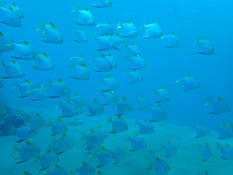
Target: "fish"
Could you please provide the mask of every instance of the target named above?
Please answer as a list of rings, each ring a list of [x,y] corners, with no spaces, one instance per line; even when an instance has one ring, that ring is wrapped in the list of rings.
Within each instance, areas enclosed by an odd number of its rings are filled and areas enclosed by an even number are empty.
[[[202,125],[196,125],[198,126],[194,126],[196,127],[194,128],[196,133],[196,137],[198,138],[205,137],[209,135],[209,131],[208,128]]]
[[[100,104],[105,105],[115,105],[117,101],[117,96],[115,91],[101,91],[97,99],[98,100]]]
[[[11,3],[13,4],[0,6],[0,23],[13,27],[21,27],[22,25],[22,20],[24,16],[23,17],[22,11],[15,3]]]
[[[51,136],[54,136],[65,133],[67,130],[67,126],[66,126],[61,118],[57,118],[55,121],[51,122],[50,121],[51,132]]]
[[[212,43],[205,37],[199,37],[196,41],[195,45],[196,49],[196,52],[199,54],[207,56],[210,56],[215,54],[215,49]]]
[[[94,98],[93,102],[89,103],[87,107],[88,107],[88,110],[89,114],[87,115],[91,116],[95,116],[100,115],[104,113],[104,109],[103,105],[102,105],[95,99]]]
[[[147,145],[144,138],[140,136],[138,135],[140,134],[135,135],[137,136],[131,137],[130,138],[131,149],[130,152],[133,152],[141,150],[146,148],[147,146]]]
[[[39,158],[41,169],[40,168],[39,172],[44,171],[52,167],[55,167],[57,164],[59,160],[59,156],[50,150],[48,150]]]
[[[22,126],[16,129],[16,133],[17,139],[16,143],[20,143],[25,141],[32,137],[35,133],[36,132],[33,132],[30,126],[31,125],[24,125],[26,126]]]
[[[159,24],[155,21],[152,22],[152,23],[144,25],[144,38],[157,38],[161,37],[163,33],[161,28]]]
[[[108,132],[101,126],[100,126],[96,129],[94,129],[94,128],[90,130],[90,132],[83,134],[83,138],[85,149],[87,152],[87,154],[94,154],[100,150],[101,146],[104,141],[108,136]]]
[[[145,66],[145,61],[141,55],[142,54],[137,54],[129,58],[129,68],[133,70],[140,70],[144,68]]]
[[[158,103],[162,103],[170,101],[170,97],[169,93],[165,87],[164,86],[160,86],[162,87],[153,90],[155,98],[155,102]]]
[[[35,63],[33,67],[34,68],[38,70],[43,71],[53,70],[54,68],[54,66],[51,59],[47,54],[48,53],[43,52],[43,53],[38,55],[35,60]]]
[[[72,101],[76,108],[77,108],[81,109],[86,107],[87,103],[87,102],[83,96],[82,96],[78,93],[74,93],[74,95],[72,95],[68,96],[68,100],[69,99]]]
[[[145,111],[149,109],[150,109],[151,104],[150,103],[146,98],[144,94],[142,94],[137,96],[136,95],[135,101],[136,105],[135,103],[136,107],[137,110]]]
[[[128,70],[126,73],[128,81],[128,84],[136,84],[142,82],[144,80],[142,75],[140,71],[138,70],[134,70],[130,69],[132,70]]]
[[[128,57],[133,57],[137,55],[141,56],[141,51],[137,45],[135,44],[137,43],[131,43],[126,46],[126,47],[128,55]]]
[[[65,134],[63,134],[59,139],[55,140],[51,147],[51,150],[57,154],[59,155],[64,153],[73,148],[74,144],[74,142],[73,138],[68,136]]]
[[[119,24],[118,29],[118,31],[119,35],[125,38],[132,38],[136,37],[137,33],[137,30],[135,25],[132,21],[128,21],[130,22],[127,22]]]
[[[106,34],[110,35],[114,35],[115,34],[117,30],[117,26],[114,24],[111,23],[113,22],[107,21],[109,22],[97,24],[96,27],[97,32],[99,36]]]
[[[44,85],[40,84],[39,85],[35,85],[35,87],[31,90],[30,95],[31,100],[34,101],[39,101],[47,99],[48,97],[47,89]]]
[[[87,61],[85,57],[82,55],[78,55],[80,56],[74,56],[69,58],[69,63],[70,67],[75,67],[77,65],[87,65]]]
[[[78,9],[76,8],[71,11],[76,14],[76,22],[74,22],[78,25],[83,26],[94,26],[96,22],[95,21],[94,17],[91,11],[89,11],[91,10],[87,8],[83,9]]]
[[[36,53],[29,43],[26,41],[23,43],[14,43],[14,47],[13,54],[11,56],[12,58],[26,60],[31,60],[35,59],[36,55]]]
[[[115,68],[116,66],[116,64],[113,56],[110,55],[106,56],[108,55],[104,56],[106,55],[102,55],[99,57],[94,58],[93,63],[93,70],[96,72],[108,72]]]
[[[94,175],[95,174],[95,170],[94,167],[93,167],[87,163],[86,162],[82,162],[82,163],[81,167],[77,170],[78,175]]]
[[[227,144],[220,146],[221,156],[222,159],[225,160],[232,160],[233,158],[233,149],[231,145]]]
[[[62,117],[71,117],[75,116],[79,114],[79,108],[76,107],[75,103],[72,103],[74,102],[70,99],[66,99],[62,101],[59,106],[60,106],[61,114]]]
[[[156,158],[153,166],[154,171],[156,175],[164,175],[168,174],[169,170],[170,172],[170,167],[168,163],[164,160],[163,160],[160,158]]]
[[[33,90],[35,87],[35,85],[29,80],[25,80],[25,81],[18,83],[16,83],[16,87],[18,88],[20,96],[19,94],[18,98],[23,98],[31,96],[33,94],[31,94]]]
[[[218,139],[228,139],[233,137],[233,128],[232,124],[225,123],[224,125],[223,123],[223,125],[219,127],[218,132]]]
[[[154,131],[154,125],[152,123],[145,121],[140,121],[136,122],[138,126],[139,130],[138,132],[141,134],[147,134],[155,132]]]
[[[150,114],[149,121],[152,122],[159,122],[163,121],[167,119],[167,111],[163,108],[162,104],[158,104],[156,105],[151,107],[150,112],[151,110],[151,116]]]
[[[113,152],[112,150],[112,154],[113,164],[116,165],[125,159],[126,159],[127,155],[125,151],[124,151],[119,147],[117,147]]]
[[[73,74],[72,72],[71,78],[79,80],[89,80],[90,78],[90,73],[88,68],[87,65],[83,64],[79,64],[81,65],[76,65],[72,68]]]
[[[20,148],[17,149],[18,155],[18,157],[16,161],[16,164],[20,164],[30,160],[34,159],[39,155],[40,151],[40,150],[37,145],[32,143],[28,141],[27,142],[23,144]]]
[[[95,168],[100,168],[109,164],[113,162],[112,154],[113,153],[105,148],[107,147],[102,146],[100,150],[96,155],[96,157],[98,161],[99,165]]]
[[[34,132],[38,131],[38,130],[46,127],[47,125],[47,123],[44,117],[40,115],[42,114],[38,113],[34,113],[36,114],[32,116],[29,121],[29,125],[32,132]]]
[[[88,42],[88,38],[87,33],[83,28],[80,28],[76,30],[75,33],[75,37],[74,41],[76,42],[83,43],[84,42]]]
[[[13,78],[20,78],[25,76],[24,72],[23,72],[21,67],[19,63],[14,60],[12,60],[6,63],[3,63],[3,67],[5,74],[1,77],[6,79]]]
[[[202,161],[207,161],[212,157],[212,153],[209,143],[205,143],[204,145],[201,145]]]
[[[38,28],[38,30],[40,33],[42,41],[47,43],[58,44],[63,44],[64,40],[62,35],[55,24],[51,22],[46,24],[41,24]]]
[[[122,40],[120,36],[113,34],[115,35],[106,34],[102,34],[104,35],[101,35],[97,37],[98,45],[99,45],[97,51],[106,51],[117,50],[121,50],[119,49],[121,42],[122,44]]]
[[[133,109],[131,105],[127,99],[128,98],[122,97],[120,97],[122,98],[118,101],[116,106],[117,110],[117,114],[118,116],[122,116],[127,114],[131,112]]]
[[[200,87],[197,81],[192,75],[193,74],[189,74],[177,80],[176,83],[179,87],[181,90],[186,91],[198,89]]]
[[[5,35],[3,32],[0,32],[0,56],[1,54],[2,53],[9,52],[13,50],[14,48],[14,46],[15,42],[7,37]]]
[[[113,91],[119,88],[119,86],[116,80],[112,75],[107,75],[109,76],[105,76],[101,81],[101,86],[102,86],[101,90],[104,91]]]
[[[224,98],[219,96],[220,97],[218,97],[215,99],[214,99],[210,97],[209,98],[207,104],[206,102],[206,106],[210,106],[211,109],[210,114],[217,115],[221,115],[231,113],[231,108],[229,104],[228,104]]]
[[[146,163],[147,164],[146,167],[147,170],[151,170],[153,168],[155,160],[156,157],[154,152],[150,150],[149,150],[147,151],[146,152],[146,153],[144,157],[144,160]]]
[[[60,77],[57,81],[51,81],[50,80],[49,85],[47,89],[48,96],[51,98],[57,98],[67,96],[69,93],[70,92],[69,89],[65,83]]]
[[[176,48],[180,46],[180,42],[178,38],[176,33],[175,32],[171,32],[173,33],[165,34],[161,37],[161,39],[163,42],[166,48]]]
[[[128,130],[128,125],[126,121],[120,116],[118,115],[115,119],[111,119],[112,127],[111,133],[113,134],[125,132]]]

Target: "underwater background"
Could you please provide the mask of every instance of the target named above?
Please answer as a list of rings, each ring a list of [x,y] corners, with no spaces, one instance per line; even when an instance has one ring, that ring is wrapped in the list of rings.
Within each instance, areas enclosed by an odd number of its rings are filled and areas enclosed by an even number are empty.
[[[215,0],[147,0],[143,1],[135,0],[113,0],[108,7],[93,7],[94,0],[69,0],[65,1],[45,0],[36,1],[24,0],[0,1],[0,8],[5,8],[14,2],[22,11],[23,15],[20,28],[8,24],[10,18],[5,18],[4,10],[0,9],[0,32],[11,41],[12,49],[8,51],[3,51],[6,45],[0,40],[1,53],[1,64],[0,71],[1,79],[0,98],[1,102],[0,115],[1,132],[0,143],[0,175],[32,174],[55,175],[77,174],[82,175],[102,174],[121,175],[141,174],[170,175],[186,174],[195,175],[233,175],[233,121],[231,109],[233,102],[233,64],[232,60],[233,56],[232,44],[233,40],[233,2],[226,0],[219,1]],[[67,94],[63,95],[58,94],[55,98],[46,94],[46,98],[34,101],[30,97],[32,92],[27,91],[25,98],[20,98],[19,84],[27,80],[33,81],[32,91],[35,86],[41,84],[54,93],[53,85],[58,79],[62,79],[68,90]],[[38,70],[34,68],[34,60],[16,59],[11,56],[17,48],[13,44],[26,42],[39,54],[45,52],[53,62],[53,70]],[[127,76],[130,69],[128,45],[134,43],[141,51],[133,56],[141,56],[145,62],[143,68],[139,70],[142,77],[137,83],[128,83],[132,77]],[[74,67],[70,66],[71,57],[82,55],[85,59],[85,67],[89,73],[89,78],[85,80],[79,80],[71,77]],[[93,71],[95,65],[93,59],[102,55],[113,54],[117,66],[108,71]],[[53,22],[52,29],[58,29],[63,39],[63,43],[44,42],[42,38],[41,26]],[[23,77],[11,77],[6,74],[7,63],[15,59],[24,73]],[[91,25],[77,24],[77,16],[83,13],[79,11],[87,8],[93,16],[94,21]],[[147,23],[151,24],[155,21],[162,29],[158,37],[145,37]],[[113,40],[106,41],[113,47],[109,49],[102,48],[100,36],[118,36],[121,41],[117,49]],[[115,93],[117,99],[108,105],[100,103],[99,96],[101,92],[107,92]],[[103,78],[111,75],[117,81],[117,88],[103,90]],[[47,167],[41,172],[41,159],[48,149],[56,155],[59,161],[45,159]],[[30,129],[20,133],[22,127],[31,127],[34,116],[41,117],[45,124],[34,130]],[[71,98],[76,92],[86,100],[81,111],[75,111],[81,106],[74,106]],[[115,26],[117,30],[112,34],[100,33],[99,25],[105,23]],[[93,128],[97,132],[104,132],[89,142],[95,149],[86,153],[88,139]],[[76,32],[81,27],[87,34],[87,42],[75,42]],[[51,136],[51,130],[59,118],[66,129]],[[172,32],[177,38],[168,41],[180,43],[172,47],[167,47],[165,38]],[[121,159],[114,163],[113,151],[119,148],[125,155],[118,155]],[[155,100],[159,93],[161,99],[168,97],[158,92],[159,87],[169,93],[169,100]],[[145,107],[139,111],[137,100],[138,96],[142,97]],[[145,134],[140,127],[143,122],[146,129],[153,129]],[[207,42],[207,46],[197,44],[203,37]],[[127,23],[134,24],[136,31],[132,28],[123,28]],[[91,110],[93,103],[99,105],[93,115]],[[36,146],[39,150],[24,148],[27,144]],[[69,137],[70,141],[62,141],[61,146],[57,143],[64,137]],[[61,154],[53,150],[56,146],[63,150]],[[136,34],[131,36],[122,36],[129,31]],[[192,79],[186,84],[184,77]],[[119,107],[121,103],[126,103],[126,107]],[[115,125],[113,121],[118,120],[122,121]],[[69,106],[64,107],[63,103],[67,102]],[[207,53],[208,48],[215,51]],[[107,0],[96,0],[101,3]],[[204,50],[198,52],[197,47]],[[116,127],[118,131],[111,132]],[[35,125],[40,125],[35,120]],[[148,161],[151,167],[147,167]]]

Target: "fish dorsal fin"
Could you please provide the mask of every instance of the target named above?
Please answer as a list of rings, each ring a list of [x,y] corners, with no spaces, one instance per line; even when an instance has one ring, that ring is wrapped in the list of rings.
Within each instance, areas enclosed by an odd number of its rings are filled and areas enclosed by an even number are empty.
[[[15,9],[11,6],[8,6],[8,9],[12,11]]]
[[[158,108],[162,108],[164,106],[160,103],[158,103],[157,106]]]
[[[27,171],[25,171],[24,170],[23,175],[30,175],[31,173]]]
[[[161,87],[160,85],[160,89],[165,90],[165,87],[162,85]]]
[[[117,119],[122,119],[122,116],[118,114],[116,115],[117,117]]]
[[[108,149],[104,146],[101,146],[101,150],[106,151]]]
[[[63,139],[65,137],[67,137],[67,135],[68,134],[64,133],[62,135]]]
[[[18,63],[14,60],[12,60],[11,62],[12,64],[16,64]]]
[[[30,84],[31,82],[31,80],[25,80],[25,84],[26,83]]]
[[[95,100],[94,98],[93,103],[98,104],[98,102],[96,98]]]
[[[33,144],[29,141],[25,142],[26,145],[30,145]]]
[[[41,117],[41,116],[39,112],[36,112],[35,115],[37,117]]]
[[[103,129],[105,127],[101,125],[98,126],[99,129]]]
[[[77,97],[81,97],[79,93],[75,93],[74,96]]]
[[[29,46],[29,42],[26,41],[25,40],[23,44],[26,46]]]
[[[86,68],[88,66],[85,64],[80,64],[80,66]]]
[[[97,172],[98,175],[103,174],[102,171],[98,170],[97,170],[96,174]]]
[[[125,97],[121,97],[122,102],[123,101],[127,101],[127,98]]]
[[[63,81],[60,77],[57,82],[59,83],[63,83]]]
[[[54,23],[50,22],[49,25],[54,29],[56,29],[56,25]]]
[[[44,58],[48,58],[48,57],[47,53],[43,52],[42,55]]]

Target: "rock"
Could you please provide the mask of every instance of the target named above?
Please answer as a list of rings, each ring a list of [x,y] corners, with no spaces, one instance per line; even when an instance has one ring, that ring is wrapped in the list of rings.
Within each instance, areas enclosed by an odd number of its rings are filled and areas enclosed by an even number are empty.
[[[14,109],[8,106],[3,102],[0,102],[0,136],[6,136],[13,135],[15,134],[15,130],[24,124],[30,117],[30,115],[22,111]]]

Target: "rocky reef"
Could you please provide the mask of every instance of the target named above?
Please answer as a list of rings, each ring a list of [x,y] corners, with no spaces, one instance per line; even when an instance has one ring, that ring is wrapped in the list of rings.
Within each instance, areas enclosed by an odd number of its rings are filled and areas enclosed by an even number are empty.
[[[30,115],[24,112],[13,108],[8,106],[3,102],[0,102],[0,136],[5,136],[14,135],[17,128],[18,128],[24,124],[30,117]]]

